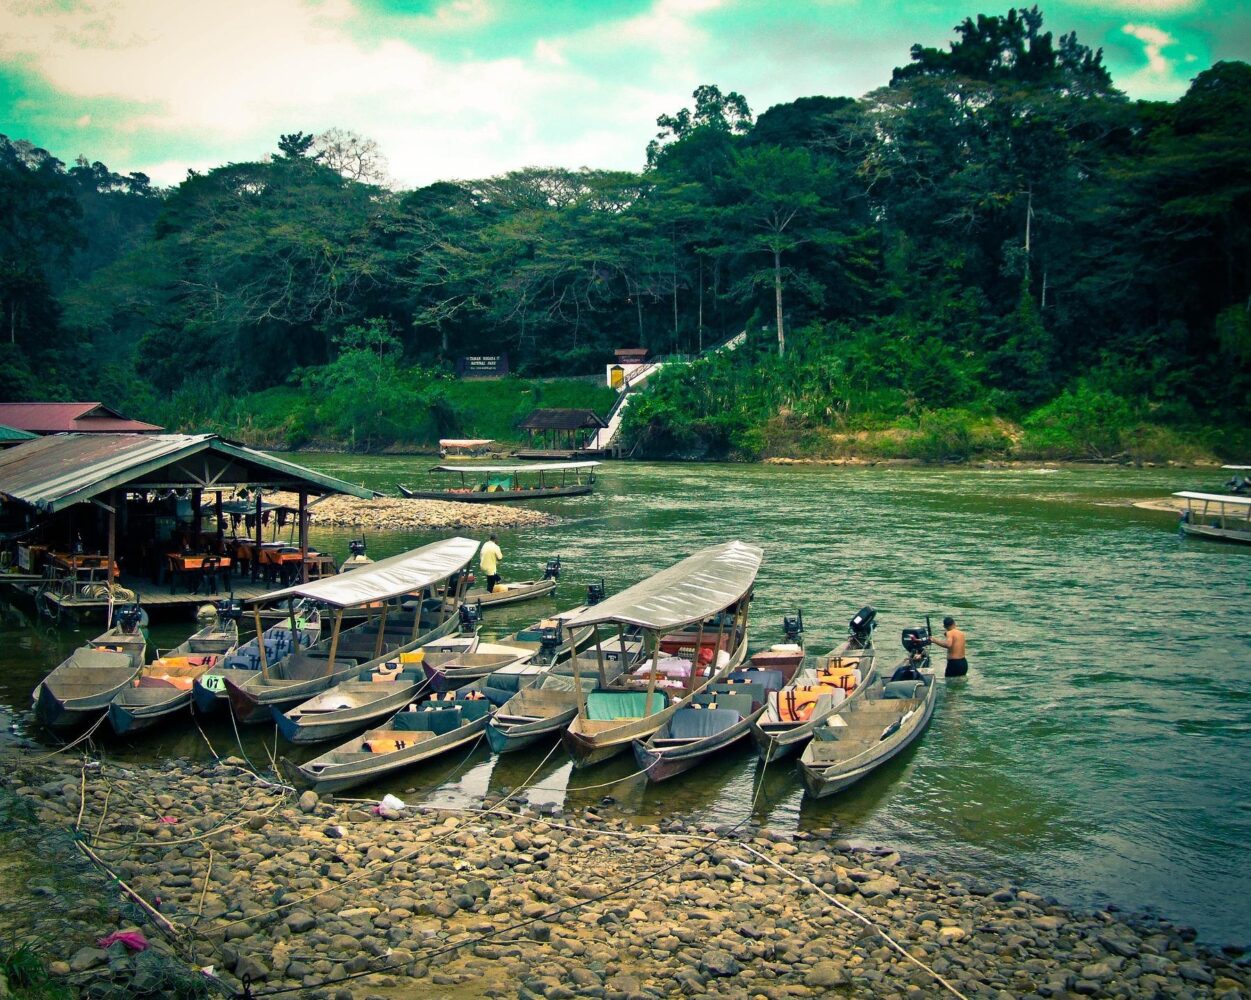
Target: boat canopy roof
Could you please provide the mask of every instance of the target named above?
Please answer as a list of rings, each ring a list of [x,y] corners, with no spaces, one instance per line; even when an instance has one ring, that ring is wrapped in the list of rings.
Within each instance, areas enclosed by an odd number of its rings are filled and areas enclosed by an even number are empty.
[[[462,569],[472,560],[480,543],[470,538],[453,537],[361,567],[350,572],[282,589],[253,599],[252,603],[262,603],[290,597],[301,597],[342,608],[357,606],[401,596],[441,581]]]
[[[1191,500],[1210,502],[1217,502],[1236,506],[1251,507],[1251,497],[1183,491],[1174,493],[1174,496]]]
[[[563,626],[571,628],[608,622],[616,622],[656,631],[672,629],[703,620],[733,605],[751,590],[763,558],[763,549],[737,540],[705,549],[566,620]]]
[[[1243,465],[1227,464],[1220,467],[1225,470],[1244,471],[1251,471],[1251,465]]]
[[[488,474],[510,474],[526,472],[545,472],[589,469],[602,464],[597,461],[574,461],[570,462],[535,463],[514,465],[438,465],[430,471],[454,472],[463,473],[476,472]]]
[[[447,448],[458,447],[463,448],[482,447],[494,443],[494,439],[440,439],[439,442],[440,447]]]

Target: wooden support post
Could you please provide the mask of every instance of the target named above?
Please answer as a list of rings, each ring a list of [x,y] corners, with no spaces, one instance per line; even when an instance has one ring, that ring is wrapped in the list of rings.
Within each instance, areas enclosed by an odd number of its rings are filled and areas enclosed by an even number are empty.
[[[381,658],[383,651],[386,623],[389,607],[389,605],[385,601],[382,608],[377,636],[374,650],[373,659]]]
[[[222,505],[222,492],[219,488],[215,493],[214,511],[217,528],[217,550],[219,555],[225,555],[224,534],[225,529]]]
[[[263,679],[269,680],[267,656],[264,639],[264,632],[261,619],[259,604],[254,606],[254,616],[257,636],[260,668]]]
[[[255,525],[254,536],[255,547],[252,562],[252,581],[256,581],[260,564],[263,538],[262,519],[262,492],[258,486],[255,496]]]
[[[114,601],[114,567],[116,555],[117,490],[112,490],[109,495],[109,505],[111,509],[108,515],[108,531],[106,565],[106,578],[108,590],[108,602],[106,628],[111,628],[113,623]]]
[[[702,645],[706,621],[701,619],[696,639],[696,649],[695,662],[689,679],[688,688],[688,694],[695,691],[699,653],[702,648]]]
[[[607,683],[604,658],[598,623],[594,626],[595,632],[595,637],[597,661],[599,678],[599,683],[601,687],[606,687]],[[576,661],[576,652],[575,654],[575,663]]]
[[[577,706],[578,714],[580,718],[586,718],[586,704],[585,693],[582,687],[580,670],[576,653],[573,658],[573,674],[575,685],[575,695]],[[571,645],[573,641],[573,629],[569,628],[570,640]],[[598,639],[598,626],[596,626],[597,632]]]
[[[334,673],[334,668],[340,636],[343,616],[343,608],[337,608],[335,616],[330,649],[329,654],[327,674],[329,676]]]
[[[294,602],[294,598],[288,597],[288,607],[290,624],[292,639],[292,649],[294,653],[299,650],[298,633]]]
[[[660,638],[659,631],[652,632],[653,640],[653,647],[645,707],[645,716],[650,716],[652,712],[653,697],[656,686],[659,654],[660,648]],[[691,668],[695,670],[695,665]],[[646,636],[643,641],[646,642]]]
[[[301,558],[301,583],[307,583],[309,578],[308,555],[308,518],[307,501],[308,495],[305,490],[301,490],[298,495],[299,543]]]

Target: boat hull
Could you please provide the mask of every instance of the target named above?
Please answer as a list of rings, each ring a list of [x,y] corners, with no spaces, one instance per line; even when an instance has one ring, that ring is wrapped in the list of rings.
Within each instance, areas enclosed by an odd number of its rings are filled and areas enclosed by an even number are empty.
[[[554,593],[558,582],[554,579],[550,578],[531,582],[527,585],[496,593],[490,593],[480,590],[470,590],[463,596],[462,603],[472,605],[480,603],[483,608],[504,606],[539,598]]]
[[[110,724],[116,734],[121,735],[147,729],[176,714],[185,710],[191,704],[192,696],[191,691],[180,691],[173,697],[159,704],[129,705],[122,700],[129,689],[125,689],[110,703],[108,711]]]
[[[852,768],[842,768],[837,765],[826,768],[815,768],[801,761],[800,771],[808,794],[815,798],[829,797],[857,783],[902,752],[922,735],[930,722],[936,701],[935,681],[932,677],[922,707],[922,716],[897,739],[881,747],[881,752],[870,757]]]
[[[1214,527],[1207,525],[1194,524],[1183,522],[1180,527],[1183,533],[1195,537],[1234,543],[1251,544],[1251,530],[1244,530]]]
[[[817,726],[827,721],[829,717],[844,711],[854,704],[872,684],[876,676],[875,655],[870,646],[868,651],[860,658],[861,662],[868,658],[867,668],[863,673],[862,681],[843,702],[819,713],[814,712],[813,718],[791,727],[776,723],[762,723],[758,721],[752,728],[751,733],[759,758],[766,764],[791,758],[802,751],[811,739]]]
[[[292,717],[297,708],[285,713],[272,706],[270,710],[279,732],[288,742],[299,745],[308,745],[348,736],[366,729],[379,719],[390,716],[413,700],[422,687],[421,683],[405,684],[395,682],[387,686],[396,688],[379,700],[344,713],[335,718],[320,716]]]
[[[578,711],[575,707],[561,714],[532,722],[512,724],[492,722],[487,728],[487,737],[492,750],[498,754],[522,749],[545,739],[549,739],[559,736]]]
[[[319,793],[331,793],[341,791],[377,780],[453,750],[479,738],[486,728],[488,717],[483,717],[461,726],[451,732],[426,741],[413,747],[387,754],[371,755],[373,759],[356,761],[314,769],[316,760],[300,766],[298,772],[304,780]]]
[[[749,734],[753,723],[763,710],[763,707],[721,732],[679,747],[659,748],[642,741],[634,740],[633,747],[635,759],[650,781],[657,782],[669,779],[690,770],[714,755],[745,739]]]
[[[324,676],[304,679],[266,678],[259,672],[242,685],[229,677],[224,678],[232,713],[239,724],[257,724],[272,720],[275,707],[281,713],[296,707],[302,702],[357,673],[449,634],[458,628],[458,620],[453,616],[412,641],[364,663],[352,661],[346,666]]]
[[[573,486],[548,488],[537,488],[529,490],[504,490],[493,492],[460,492],[445,490],[414,491],[403,489],[405,497],[411,499],[429,499],[470,503],[497,503],[584,495],[592,493],[594,486],[587,484]]]
[[[562,741],[576,769],[586,768],[610,759],[631,749],[634,741],[648,739],[680,709],[690,704],[695,696],[708,689],[711,684],[718,683],[740,666],[746,657],[747,634],[745,629],[742,638],[734,654],[724,666],[693,691],[659,711],[641,718],[624,720],[620,726],[584,734],[578,730],[579,718],[575,717],[562,734]]]

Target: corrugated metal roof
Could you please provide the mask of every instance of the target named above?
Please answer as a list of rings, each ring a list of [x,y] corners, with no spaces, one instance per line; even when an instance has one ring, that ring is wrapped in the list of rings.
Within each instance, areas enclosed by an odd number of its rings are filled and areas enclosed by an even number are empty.
[[[256,598],[252,603],[264,603],[290,596],[303,597],[336,607],[351,607],[389,599],[414,592],[445,579],[470,563],[480,544],[477,540],[461,537],[453,537],[334,576],[284,589]]]
[[[564,623],[566,629],[606,622],[618,622],[652,630],[668,630],[703,620],[731,606],[751,590],[763,558],[763,549],[738,541],[732,541],[697,552],[671,567],[587,609]]]
[[[128,418],[99,402],[52,402],[14,403],[0,403],[0,423],[40,434],[67,433],[137,433],[158,432],[164,429],[160,426]]]
[[[39,437],[0,452],[0,494],[49,513],[92,499],[117,487],[155,485],[210,488],[255,484],[286,489],[305,488],[314,493],[344,493],[364,498],[374,497],[373,491],[224,440],[216,435],[87,434]]]
[[[534,410],[520,425],[521,429],[544,430],[574,430],[594,427],[603,428],[608,426],[592,409],[555,408]]]

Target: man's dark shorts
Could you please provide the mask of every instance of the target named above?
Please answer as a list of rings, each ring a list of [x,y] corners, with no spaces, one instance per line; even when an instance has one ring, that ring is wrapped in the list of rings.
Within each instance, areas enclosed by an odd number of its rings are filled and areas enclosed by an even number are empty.
[[[945,677],[957,677],[966,675],[968,671],[968,663],[966,658],[947,659]]]

